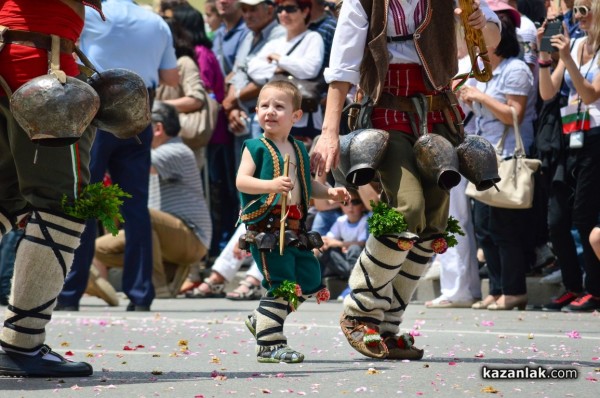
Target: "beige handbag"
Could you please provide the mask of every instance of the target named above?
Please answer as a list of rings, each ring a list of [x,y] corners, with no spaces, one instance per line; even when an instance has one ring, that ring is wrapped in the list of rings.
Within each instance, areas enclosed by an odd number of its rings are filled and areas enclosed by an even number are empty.
[[[498,173],[501,179],[497,185],[497,189],[490,189],[483,191],[478,191],[473,183],[469,182],[466,189],[467,196],[493,207],[512,209],[527,209],[532,207],[534,192],[534,174],[539,168],[542,162],[538,159],[530,159],[526,158],[523,142],[520,133],[515,109],[510,106],[513,117],[513,124],[515,136],[515,150],[511,158],[505,159],[501,157],[503,151],[504,143],[508,134],[509,127],[507,125],[502,137],[495,147],[498,160]]]
[[[185,143],[192,149],[195,150],[206,146],[209,142],[216,126],[220,103],[210,97],[207,92],[202,83],[197,65],[189,56],[181,56],[177,61],[180,77],[180,83],[177,87],[173,87],[162,85],[158,87],[157,92],[156,99],[161,100],[174,99],[187,96],[197,98],[204,104],[201,109],[193,112],[185,113],[179,113],[181,128],[180,135]]]

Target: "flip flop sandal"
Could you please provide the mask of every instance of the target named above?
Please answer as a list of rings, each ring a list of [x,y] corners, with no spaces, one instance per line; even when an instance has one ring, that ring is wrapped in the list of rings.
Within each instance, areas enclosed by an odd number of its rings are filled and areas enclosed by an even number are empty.
[[[424,349],[419,349],[414,346],[414,338],[407,333],[400,336],[392,335],[384,335],[383,341],[388,350],[387,359],[406,360],[421,360],[424,354]]]
[[[378,359],[383,359],[387,357],[388,353],[388,349],[377,331],[360,322],[359,321],[347,318],[345,314],[342,313],[340,320],[340,325],[343,332],[349,343],[355,350],[368,357]]]
[[[227,293],[226,298],[230,300],[239,301],[244,301],[257,300],[262,297],[261,285],[255,285],[248,281],[242,280],[239,285],[233,292]],[[242,286],[246,287],[248,291],[242,291]]]
[[[251,333],[254,337],[256,340],[256,318],[253,316],[255,315],[248,315],[246,321],[245,319],[245,324],[247,328]]]
[[[282,362],[289,363],[300,363],[304,361],[304,356],[302,353],[298,352],[286,345],[272,350],[273,351],[267,351],[260,353],[257,357],[257,361],[261,363],[278,363]]]
[[[203,282],[197,281],[189,281],[189,280],[184,282],[180,289],[179,294],[184,294],[193,290],[193,289],[198,287]]]
[[[224,287],[225,289],[225,283],[215,283],[211,282],[209,278],[205,278],[202,282],[208,285],[210,290],[207,292],[200,290],[200,286],[196,287],[191,291],[189,291],[184,295],[188,298],[224,298],[225,296]]]

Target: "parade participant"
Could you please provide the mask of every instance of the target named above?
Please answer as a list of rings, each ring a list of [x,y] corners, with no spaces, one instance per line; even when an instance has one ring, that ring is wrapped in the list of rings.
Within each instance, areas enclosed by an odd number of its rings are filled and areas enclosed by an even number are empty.
[[[264,131],[263,137],[245,141],[236,184],[241,193],[242,209],[240,218],[246,225],[248,231],[243,237],[264,276],[263,285],[267,291],[254,313],[248,316],[246,324],[257,340],[256,354],[258,362],[275,362],[298,363],[303,361],[304,355],[288,347],[283,328],[286,316],[308,298],[315,294],[318,302],[329,299],[329,291],[322,285],[320,266],[312,250],[323,244],[318,233],[306,231],[305,223],[310,197],[340,201],[347,201],[351,198],[346,188],[332,188],[311,179],[308,154],[303,144],[289,136],[292,127],[301,117],[301,96],[296,86],[289,82],[278,81],[265,84],[259,95],[257,109],[259,122]],[[277,246],[281,222],[285,222],[285,247]],[[283,160],[289,155],[289,177],[285,172],[287,168]]]
[[[94,369],[86,362],[69,362],[45,344],[45,327],[50,320],[56,300],[73,260],[73,253],[79,245],[80,237],[85,225],[83,220],[66,215],[60,202],[64,194],[70,200],[76,199],[82,187],[89,182],[89,155],[95,129],[88,126],[76,143],[66,146],[50,147],[33,145],[24,129],[17,123],[9,105],[10,94],[36,77],[48,74],[49,57],[57,57],[60,50],[60,69],[68,76],[74,77],[81,74],[71,53],[84,25],[84,4],[98,11],[102,17],[100,0],[53,0],[32,2],[24,0],[4,0],[0,9],[0,74],[8,84],[0,92],[0,176],[0,237],[13,228],[24,228],[24,236],[17,248],[12,289],[0,338],[0,376],[61,377],[80,377],[92,375]],[[65,97],[64,111],[72,118],[84,104],[69,104]],[[58,37],[61,44],[52,50],[52,42],[59,43],[52,37]],[[64,119],[65,126],[70,126],[70,120]]]
[[[481,29],[488,45],[495,46],[499,40],[498,19],[485,2],[477,0],[460,2],[471,5],[470,10],[455,8],[454,2],[442,0],[382,1],[344,0],[338,21],[329,67],[325,71],[325,80],[330,83],[322,134],[311,156],[311,168],[318,173],[325,173],[338,166],[340,149],[339,134],[341,111],[351,85],[358,85],[375,104],[370,119],[374,127],[390,131],[389,144],[379,170],[381,184],[385,191],[381,196],[389,198],[389,204],[404,215],[409,231],[421,237],[411,250],[397,246],[397,239],[369,236],[365,248],[353,270],[349,282],[352,292],[345,300],[340,325],[351,346],[364,355],[375,358],[406,359],[421,359],[424,351],[414,347],[410,337],[397,335],[404,311],[436,248],[432,243],[445,231],[448,215],[449,194],[435,183],[422,179],[412,147],[419,136],[431,132],[439,134],[456,146],[462,139],[462,115],[457,108],[455,96],[449,91],[450,81],[457,71],[454,15],[469,11],[467,22],[470,29]]]

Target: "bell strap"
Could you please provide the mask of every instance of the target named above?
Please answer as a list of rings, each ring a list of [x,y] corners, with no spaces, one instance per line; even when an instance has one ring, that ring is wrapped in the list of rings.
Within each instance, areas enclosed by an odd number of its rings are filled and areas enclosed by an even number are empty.
[[[88,78],[95,74],[95,73],[99,73],[96,68],[78,46],[74,46],[74,51],[78,57],[83,63],[83,65],[78,65],[81,72],[85,74]]]
[[[61,84],[65,84],[67,76],[65,72],[60,69],[60,37],[56,35],[51,35],[51,48],[49,56],[49,74],[53,75],[58,79]]]
[[[5,79],[0,75],[0,85],[6,94],[9,99],[10,99],[12,95],[12,91],[9,86]]]

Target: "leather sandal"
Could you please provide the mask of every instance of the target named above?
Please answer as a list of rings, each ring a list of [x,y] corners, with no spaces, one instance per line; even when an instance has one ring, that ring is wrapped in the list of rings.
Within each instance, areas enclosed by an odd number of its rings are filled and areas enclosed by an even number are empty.
[[[387,359],[406,360],[421,360],[424,354],[424,349],[419,349],[414,346],[414,338],[407,333],[400,336],[389,334],[385,334],[383,337],[383,341],[387,348],[388,352]]]
[[[204,291],[200,289],[202,285],[200,285],[192,290],[185,293],[186,298],[225,298],[225,293],[224,291],[225,287],[225,283],[213,283],[209,278],[205,278],[203,281],[204,284],[208,285],[210,291]]]
[[[227,293],[226,298],[230,300],[238,301],[242,301],[259,300],[262,296],[261,286],[252,283],[245,280],[241,280],[239,284],[238,288],[229,293]]]
[[[388,349],[378,332],[365,324],[353,319],[348,318],[343,312],[340,319],[340,325],[343,332],[349,343],[355,350],[368,357],[378,359],[383,359],[387,357],[388,353]]]
[[[59,354],[55,352],[47,345],[43,345],[40,351],[35,355],[28,355],[10,351],[0,352],[0,376],[25,377],[84,377],[92,375],[93,369],[91,365],[85,362],[74,362],[67,360]],[[44,359],[45,354],[49,354],[60,360]]]
[[[261,363],[278,363],[282,362],[289,363],[299,363],[303,362],[304,358],[303,354],[293,349],[286,345],[275,348],[270,351],[264,351],[257,355],[257,361]]]

